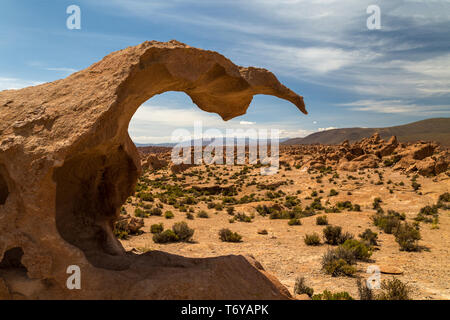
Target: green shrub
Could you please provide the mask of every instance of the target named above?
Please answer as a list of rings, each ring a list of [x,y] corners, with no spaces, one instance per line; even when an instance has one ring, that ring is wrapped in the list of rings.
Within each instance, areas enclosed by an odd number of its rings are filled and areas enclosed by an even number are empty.
[[[352,265],[354,262],[353,254],[347,250],[343,248],[338,248],[334,250],[332,248],[326,252],[322,258],[322,269],[328,274],[332,275],[333,277],[340,276],[351,276],[357,271]]]
[[[135,212],[135,217],[144,218],[148,216],[148,214],[143,210],[139,208],[136,208],[134,214]]]
[[[437,224],[438,222],[439,217],[438,210],[439,204],[437,205],[430,206],[428,205],[420,209],[419,213],[417,215],[414,219],[415,221],[429,223],[433,223]]]
[[[382,203],[382,202],[381,198],[378,197],[374,199],[373,204],[373,209],[376,210],[380,208],[381,208],[380,203]]]
[[[339,226],[327,226],[327,227],[323,229],[323,233],[326,244],[337,245],[339,244],[342,231],[342,228]]]
[[[399,244],[402,251],[417,251],[419,248],[418,242],[421,238],[418,228],[406,222],[402,223],[404,224],[399,225],[395,233],[395,241]]]
[[[306,234],[304,238],[304,241],[306,245],[312,246],[316,246],[321,244],[320,238],[319,234],[315,233],[311,234]]]
[[[176,242],[180,239],[178,237],[172,230],[168,229],[160,233],[158,233],[153,235],[153,241],[156,243],[165,243]]]
[[[443,202],[450,202],[450,193],[448,192],[441,194],[439,197],[438,201]]]
[[[154,234],[161,233],[164,229],[164,228],[162,223],[158,224],[155,224],[151,225],[150,232]]]
[[[348,239],[341,245],[342,247],[351,251],[356,259],[359,260],[366,261],[371,257],[372,253],[369,247],[363,242],[359,241],[355,239]]]
[[[357,286],[360,300],[374,300],[374,297],[372,289],[369,288],[366,281],[361,281],[361,279],[357,279]]]
[[[367,228],[364,232],[359,235],[359,237],[365,241],[370,245],[372,246],[376,246],[378,244],[377,241],[378,235],[377,233],[372,231],[371,229]]]
[[[186,218],[190,220],[194,220],[194,215],[192,213],[188,212],[186,214]]]
[[[338,245],[344,243],[346,240],[354,238],[352,237],[354,236],[347,232],[343,234],[342,232],[342,228],[339,226],[332,226],[330,225],[323,229],[323,232],[325,243],[332,245]]]
[[[378,300],[410,300],[409,293],[410,295],[410,288],[405,284],[397,278],[393,278],[392,280],[383,280],[381,284],[382,293],[380,293],[377,297]]]
[[[379,227],[379,228],[385,232],[385,233],[390,234],[394,233],[395,231],[399,226],[401,222],[401,220],[405,220],[405,215],[397,212],[393,210],[388,210],[388,214],[384,214],[382,211],[378,211],[375,215],[372,216],[372,220],[375,226]]]
[[[155,216],[162,216],[162,211],[161,209],[157,207],[158,208],[154,208],[150,211],[150,215]]]
[[[316,219],[316,224],[319,225],[328,225],[328,220],[326,215],[322,216],[318,216]]]
[[[227,207],[227,209],[226,210],[229,215],[234,215],[235,208],[233,207]]]
[[[331,189],[329,195],[330,196],[335,196],[339,194],[340,193],[335,190],[336,189]]]
[[[413,180],[412,185],[413,190],[417,191],[421,186],[421,184],[420,184],[415,181],[414,182]]]
[[[219,231],[219,236],[221,241],[228,242],[240,242],[242,238],[242,236],[235,232],[230,231],[232,230],[226,229],[224,228]]]
[[[301,219],[295,218],[293,218],[288,221],[288,225],[292,226],[296,225],[300,225],[302,224],[300,220]]]
[[[203,210],[202,210],[197,213],[197,217],[202,218],[209,218],[209,216],[207,212]]]
[[[166,219],[170,219],[174,218],[174,213],[173,215],[172,211],[166,211],[164,215]]]
[[[324,290],[323,293],[315,295],[312,296],[312,300],[354,300],[348,292],[341,292],[333,293],[327,290]]]
[[[341,201],[336,203],[336,207],[340,210],[346,210],[351,211],[353,210],[353,206],[351,202],[349,201],[343,201],[343,202]]]
[[[189,228],[186,222],[182,221],[184,222],[179,222],[174,224],[172,227],[173,232],[175,233],[179,240],[179,241],[186,242],[190,241],[194,233],[194,229]]]
[[[314,290],[306,285],[304,277],[297,277],[295,282],[294,289],[294,293],[299,295],[301,294],[305,294],[312,298],[314,291]]]
[[[237,213],[236,215],[235,213],[234,219],[241,222],[245,222],[249,223],[253,221],[252,220],[251,217],[248,216],[244,213]]]

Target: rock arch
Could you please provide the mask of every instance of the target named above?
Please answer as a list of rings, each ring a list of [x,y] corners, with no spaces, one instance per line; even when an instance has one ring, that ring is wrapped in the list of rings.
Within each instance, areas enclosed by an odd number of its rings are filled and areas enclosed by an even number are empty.
[[[255,94],[268,94],[290,101],[306,114],[303,98],[281,84],[272,73],[264,69],[239,67],[218,53],[190,47],[177,41],[161,42],[153,41],[112,53],[93,65],[64,79],[34,87],[0,92],[0,163],[5,163],[11,180],[17,188],[10,194],[17,200],[1,212],[4,222],[0,227],[0,257],[7,247],[22,247],[24,252],[22,260],[31,278],[56,282],[59,294],[63,292],[67,297],[100,298],[162,298],[160,288],[156,291],[155,283],[162,285],[169,281],[150,272],[156,268],[170,268],[174,265],[183,266],[184,273],[179,273],[179,281],[189,281],[186,273],[195,274],[200,264],[218,272],[223,267],[224,276],[237,277],[234,268],[248,269],[247,278],[259,281],[265,289],[250,288],[246,279],[222,280],[227,289],[221,288],[221,293],[193,290],[188,297],[193,298],[222,297],[250,298],[254,297],[281,298],[289,295],[276,280],[269,280],[256,262],[249,258],[237,258],[191,259],[159,253],[137,257],[125,252],[112,233],[112,225],[117,217],[119,208],[131,193],[141,171],[138,153],[128,134],[128,124],[138,107],[153,96],[168,91],[183,91],[204,111],[218,113],[225,121],[245,113]],[[78,264],[90,281],[89,287],[79,292],[70,292],[64,289],[65,267],[69,264]],[[154,285],[142,292],[136,289],[151,278]],[[180,292],[173,288],[164,293],[174,299]],[[257,293],[266,289],[271,288],[271,293]],[[128,281],[117,287],[118,281],[124,281],[124,276]],[[42,296],[51,297],[50,289]]]

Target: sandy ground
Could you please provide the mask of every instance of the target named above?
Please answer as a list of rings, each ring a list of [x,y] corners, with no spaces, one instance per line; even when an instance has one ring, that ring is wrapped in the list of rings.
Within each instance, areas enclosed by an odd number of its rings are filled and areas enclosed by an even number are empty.
[[[371,262],[357,262],[357,276],[365,278],[371,276],[365,271],[369,265],[385,266],[394,266],[403,270],[403,274],[395,276],[410,285],[412,299],[450,299],[450,210],[439,210],[439,229],[432,229],[430,224],[421,223],[422,240],[418,243],[425,248],[419,252],[406,252],[400,251],[393,235],[384,234],[374,226],[370,218],[375,212],[372,208],[373,198],[380,197],[383,201],[382,206],[383,210],[392,209],[406,214],[407,220],[412,220],[423,206],[435,204],[440,194],[450,191],[450,178],[445,174],[432,178],[418,177],[417,182],[421,184],[420,194],[412,190],[411,177],[388,169],[378,169],[383,175],[383,186],[372,183],[378,181],[378,174],[372,169],[366,169],[363,174],[358,173],[340,172],[335,184],[329,182],[330,175],[323,177],[320,183],[310,178],[320,175],[293,168],[288,171],[283,169],[277,175],[270,177],[259,176],[258,169],[253,169],[245,182],[255,179],[260,182],[293,180],[293,184],[284,185],[276,190],[282,190],[289,195],[295,195],[298,189],[302,192],[298,195],[303,208],[312,201],[307,198],[313,190],[324,190],[318,195],[323,197],[322,203],[348,200],[361,205],[362,212],[320,213],[328,216],[329,224],[337,225],[356,236],[369,227],[378,233],[379,243],[378,250],[373,253]],[[261,201],[235,206],[236,212],[255,213],[255,218],[251,223],[239,222],[229,223],[230,215],[224,210],[207,209],[205,202],[201,202],[194,207],[195,220],[186,220],[186,214],[168,205],[164,205],[163,212],[170,209],[176,216],[172,219],[152,216],[145,219],[144,234],[121,241],[126,250],[136,250],[142,252],[149,250],[158,250],[190,257],[209,257],[223,255],[236,255],[249,254],[259,260],[266,270],[275,275],[292,293],[296,277],[304,276],[308,285],[318,293],[326,289],[333,291],[348,291],[354,298],[358,297],[355,277],[332,277],[321,271],[321,257],[330,246],[324,244],[317,246],[307,246],[303,239],[306,234],[316,232],[322,235],[323,226],[316,225],[316,216],[301,218],[302,226],[289,226],[286,220],[274,220],[257,214],[255,208]],[[155,244],[149,229],[152,224],[163,223],[165,228],[170,228],[174,223],[185,220],[195,231],[192,243]],[[219,240],[218,231],[223,228],[229,228],[243,236],[243,241],[239,243],[227,243]],[[253,192],[262,195],[267,191],[257,191],[256,186],[244,186],[237,198]],[[206,210],[211,218],[198,218],[195,214],[200,210]],[[223,166],[210,168],[218,176],[223,177]],[[187,177],[186,185],[197,183],[196,177]],[[328,191],[333,188],[340,192],[337,196],[330,197]],[[135,208],[130,204],[125,204],[128,213],[133,214]],[[268,235],[257,234],[260,229],[267,229]],[[381,274],[381,279],[389,279],[393,275]],[[162,174],[147,174],[150,180]],[[232,172],[238,172],[243,167],[233,167]],[[215,202],[220,202],[221,197],[217,196]],[[393,193],[389,192],[388,187],[394,189]],[[348,176],[357,177],[350,180]],[[404,187],[398,184],[403,181]],[[149,190],[155,193],[159,190]]]

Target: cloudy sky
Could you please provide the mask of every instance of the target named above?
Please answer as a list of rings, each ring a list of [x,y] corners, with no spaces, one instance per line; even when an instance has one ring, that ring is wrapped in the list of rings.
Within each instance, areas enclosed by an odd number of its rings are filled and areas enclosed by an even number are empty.
[[[280,129],[283,137],[295,137],[330,128],[357,127],[380,127],[402,124],[427,118],[450,116],[450,0],[244,0],[112,0],[80,1],[50,0],[30,1],[0,0],[0,89],[20,88],[62,78],[77,70],[85,68],[109,53],[148,40],[166,41],[176,39],[192,46],[221,52],[238,65],[263,67],[272,71],[284,84],[305,97],[309,116],[299,113],[293,105],[274,97],[256,96],[246,115],[224,122],[216,115],[199,111],[187,95],[180,93],[165,93],[146,102],[135,115],[128,130],[135,142],[154,143],[170,141],[171,134],[177,127],[192,130],[194,120],[202,120],[204,128],[249,128]],[[66,8],[74,3],[81,8],[81,30],[66,29]],[[367,6],[376,4],[381,9],[381,30],[367,29]]]

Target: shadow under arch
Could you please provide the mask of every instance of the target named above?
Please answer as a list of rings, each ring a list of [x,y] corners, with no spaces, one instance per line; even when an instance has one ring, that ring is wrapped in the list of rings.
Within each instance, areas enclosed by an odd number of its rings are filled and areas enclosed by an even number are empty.
[[[130,267],[131,262],[120,243],[113,235],[113,224],[119,214],[120,207],[133,192],[141,170],[138,152],[128,133],[129,123],[137,109],[145,102],[155,95],[170,91],[185,92],[199,108],[205,111],[217,113],[225,120],[244,114],[256,94],[272,95],[290,101],[306,114],[303,98],[281,84],[273,74],[264,69],[238,67],[219,53],[193,48],[175,41],[166,43],[149,42],[111,54],[81,73],[89,73],[91,86],[102,88],[109,74],[113,80],[108,82],[109,87],[103,91],[95,102],[102,105],[102,113],[98,115],[93,112],[94,122],[89,131],[80,138],[71,148],[62,166],[54,169],[53,178],[56,183],[56,226],[63,239],[81,249],[90,263],[96,267],[114,270],[124,270]],[[64,80],[80,77],[80,72]]]

